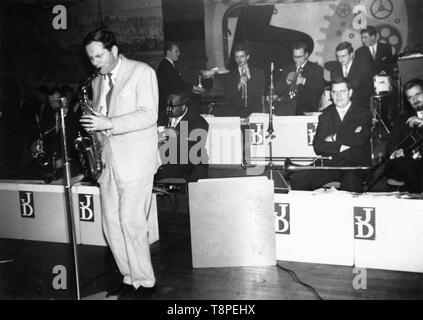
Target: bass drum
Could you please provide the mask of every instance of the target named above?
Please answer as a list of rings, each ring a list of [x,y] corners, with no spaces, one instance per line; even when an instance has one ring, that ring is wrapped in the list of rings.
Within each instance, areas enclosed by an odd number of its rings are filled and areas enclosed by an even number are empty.
[[[374,86],[374,90],[376,94],[377,95],[383,93],[388,93],[392,92],[391,78],[389,76],[383,75],[384,76],[379,75],[375,75],[373,78]]]

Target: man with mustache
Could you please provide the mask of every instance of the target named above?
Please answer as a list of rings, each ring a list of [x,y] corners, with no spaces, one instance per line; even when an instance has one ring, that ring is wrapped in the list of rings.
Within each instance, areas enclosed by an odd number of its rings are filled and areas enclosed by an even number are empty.
[[[395,148],[414,130],[420,131],[420,136],[423,132],[423,80],[417,79],[413,79],[404,84],[404,90],[405,96],[411,107],[405,114],[398,116],[393,128],[386,147],[386,154],[390,157],[390,161],[386,169],[386,177],[405,182],[405,186],[406,190],[412,193],[419,193],[423,191],[423,161],[421,158],[421,145],[418,151],[414,153],[407,147],[407,143]]]

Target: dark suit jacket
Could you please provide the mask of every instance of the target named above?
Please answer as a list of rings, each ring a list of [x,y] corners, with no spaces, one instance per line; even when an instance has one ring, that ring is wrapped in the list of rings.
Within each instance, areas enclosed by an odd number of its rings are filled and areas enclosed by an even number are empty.
[[[209,129],[209,125],[205,119],[200,115],[193,112],[188,108],[187,112],[175,128],[177,135],[176,139],[177,149],[177,163],[164,164],[157,173],[155,179],[158,180],[171,177],[185,178],[189,181],[194,181],[208,177],[208,156],[205,148],[208,129]],[[183,151],[183,146],[181,146],[181,139],[185,139],[188,138],[187,150],[188,154],[183,155],[182,158],[186,159],[188,163],[183,163],[181,159],[181,151]],[[201,160],[200,163],[193,162],[189,155],[195,145],[196,155]],[[196,133],[192,133],[194,129],[201,129],[200,135],[196,135]],[[163,121],[159,125],[167,126],[167,122]],[[166,157],[169,157],[169,148],[166,152]],[[195,136],[189,139],[191,133]],[[182,127],[182,123],[186,127]]]
[[[413,116],[416,116],[416,112],[414,111],[409,111],[403,114],[398,116],[395,122],[387,142],[386,149],[386,156],[388,156],[399,143],[410,134],[414,130],[406,123],[407,119]],[[407,150],[407,148],[401,147],[406,151],[405,154],[406,157],[410,157],[412,155]],[[407,144],[411,141],[407,140]]]
[[[157,75],[159,90],[159,112],[165,112],[167,98],[170,93],[175,90],[180,91],[185,91],[192,92],[192,85],[188,83],[183,80],[179,71],[174,67],[170,61],[164,58],[160,63],[157,69]]]
[[[307,79],[305,85],[299,85],[297,93],[294,99],[296,102],[296,114],[302,114],[305,112],[311,112],[318,111],[319,103],[324,87],[323,68],[316,63],[308,61],[303,68],[302,76]],[[289,94],[290,86],[287,84],[286,79],[289,73],[296,72],[296,68],[295,64],[292,64],[282,72],[282,77],[275,87],[275,94],[285,99],[289,99]]]
[[[387,75],[392,75],[395,64],[392,53],[392,49],[390,45],[378,41],[376,55],[374,60],[372,56],[369,47],[363,46],[356,50],[355,57],[358,61],[366,63],[366,62],[371,64],[373,72],[373,74],[378,74],[382,71],[386,71]]]
[[[365,108],[369,108],[370,98],[374,91],[372,68],[368,61],[362,61],[354,60],[352,64],[347,77],[351,83],[353,91],[352,97],[351,99],[357,106]],[[331,72],[331,81],[343,76],[342,65],[338,62],[336,62],[336,66]]]
[[[341,120],[335,106],[333,104],[324,109],[323,113],[319,116],[319,120],[315,136],[313,142],[314,149],[316,154],[324,156],[332,156],[333,160],[329,161],[328,165],[347,165],[366,166],[371,165],[371,146],[370,142],[371,130],[371,116],[370,111],[358,107],[353,103],[350,107],[343,120]],[[336,133],[336,142],[326,142],[324,138]],[[350,146],[350,149],[340,152],[341,145]],[[361,127],[360,132],[356,132],[358,127]]]
[[[265,82],[264,73],[262,70],[249,66],[251,78],[247,83],[248,106],[244,108],[244,103],[241,92],[237,87],[240,79],[238,68],[229,72],[224,85],[224,92],[225,98],[228,104],[228,108],[225,115],[230,116],[248,117],[252,113],[259,113],[263,111],[262,100],[264,93]]]

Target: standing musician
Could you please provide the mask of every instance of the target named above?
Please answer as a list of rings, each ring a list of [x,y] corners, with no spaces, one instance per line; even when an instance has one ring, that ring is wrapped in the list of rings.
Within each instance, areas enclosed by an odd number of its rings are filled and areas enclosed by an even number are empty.
[[[275,114],[280,115],[287,114],[282,110],[278,110],[285,107],[290,102],[293,106],[294,114],[301,115],[305,112],[313,112],[318,111],[319,103],[324,87],[323,68],[317,64],[308,60],[309,54],[309,50],[307,44],[303,42],[300,42],[293,45],[293,57],[294,63],[288,66],[282,73],[282,78],[277,84],[275,88],[276,95],[283,99],[279,107],[275,108]]]
[[[421,141],[415,153],[408,149],[406,145],[401,145],[395,149],[395,147],[415,130],[415,134],[421,138],[423,134],[423,81],[419,79],[413,79],[404,84],[404,92],[407,99],[412,108],[407,112],[399,116],[394,125],[386,147],[387,155],[391,155],[389,163],[386,168],[386,177],[405,182],[405,186],[406,190],[412,193],[421,193],[423,190],[423,162],[421,152],[422,143]]]
[[[392,53],[393,49],[390,44],[378,41],[378,33],[375,27],[369,25],[368,27],[360,31],[363,46],[357,49],[355,55],[355,59],[360,62],[371,66],[373,76],[384,76],[390,80],[395,75],[394,71],[397,71],[397,66]],[[380,98],[379,102],[382,107],[379,111],[384,122],[389,128],[391,125],[391,121],[398,113],[397,107],[395,89],[394,93],[384,95]],[[389,82],[393,87],[397,87],[396,82]]]
[[[340,78],[333,82],[331,88],[331,95],[334,103],[326,108],[320,116],[313,143],[314,150],[316,154],[326,157],[333,157],[325,162],[325,166],[337,167],[366,166],[371,165],[371,149],[370,140],[371,116],[370,111],[362,107],[351,101],[353,91],[350,84],[346,78]],[[362,192],[362,180],[365,174],[360,170],[309,170],[311,171],[294,172],[290,178],[290,182],[292,190],[313,190],[320,187],[328,182],[335,181],[341,181],[340,189],[353,192]]]
[[[359,61],[354,58],[354,50],[350,42],[341,42],[336,48],[336,54],[337,62],[330,74],[331,81],[341,77],[347,78],[351,84],[351,88],[353,89],[353,93],[351,100],[361,107],[369,109],[370,103],[370,98],[373,92],[373,77],[371,65],[366,61]]]
[[[359,61],[365,60],[372,65],[373,74],[384,75],[392,75],[395,64],[392,52],[393,51],[391,45],[378,41],[378,36],[376,28],[372,26],[368,26],[368,27],[361,30],[360,33],[363,46],[357,49],[355,54],[355,58]]]
[[[260,69],[252,67],[247,63],[250,57],[249,52],[245,46],[241,44],[237,44],[234,48],[234,56],[237,64],[237,68],[230,71],[224,85],[224,92],[225,98],[228,103],[228,109],[223,111],[223,114],[215,114],[217,115],[232,116],[247,117],[252,113],[258,113],[263,112],[263,99],[265,83],[264,72]]]
[[[189,92],[194,91],[198,92],[202,92],[205,90],[195,85],[193,85],[183,80],[180,72],[176,69],[175,63],[179,60],[180,52],[180,48],[176,42],[166,42],[163,50],[165,55],[163,59],[160,63],[157,69],[157,74],[159,89],[159,109],[160,117],[166,113],[166,106],[167,98],[170,93],[171,92],[176,90],[181,91],[187,91]]]
[[[86,130],[95,131],[101,144],[101,156],[105,166],[99,179],[103,219],[103,229],[107,240],[123,278],[123,286],[118,292],[118,299],[137,298],[149,298],[154,292],[156,279],[152,267],[148,237],[147,215],[150,207],[152,196],[153,178],[159,164],[157,144],[158,87],[155,71],[145,63],[131,60],[120,54],[114,33],[104,29],[98,29],[88,34],[83,43],[88,57],[95,68],[99,69],[100,75],[92,81],[93,95],[93,115],[84,115],[80,121]]]

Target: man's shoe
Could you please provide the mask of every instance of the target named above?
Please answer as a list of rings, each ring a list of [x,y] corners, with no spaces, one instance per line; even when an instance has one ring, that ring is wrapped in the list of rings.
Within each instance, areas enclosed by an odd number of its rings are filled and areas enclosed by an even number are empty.
[[[135,290],[133,286],[123,283],[122,283],[119,288],[116,289],[108,292],[106,296],[106,297],[113,296],[118,296],[118,300],[121,295],[126,296],[124,295],[129,296]]]
[[[155,286],[153,287],[146,287],[140,286],[139,288],[135,290],[133,297],[133,299],[138,300],[146,300],[151,299],[155,292],[156,288]]]

